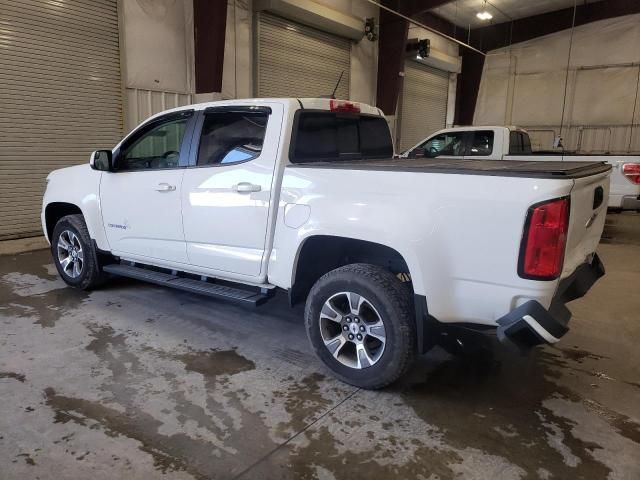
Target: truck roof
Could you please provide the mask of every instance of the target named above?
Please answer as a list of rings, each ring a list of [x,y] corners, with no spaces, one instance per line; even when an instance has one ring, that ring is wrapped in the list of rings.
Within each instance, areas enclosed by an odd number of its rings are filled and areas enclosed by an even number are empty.
[[[145,120],[145,122],[154,118],[168,113],[194,109],[197,110],[203,110],[210,107],[215,107],[239,105],[246,105],[270,103],[278,103],[293,109],[301,109],[330,110],[332,99],[326,98],[300,98],[290,97],[288,98],[258,98],[236,99],[224,100],[200,103],[187,105],[165,110],[155,114]],[[372,115],[383,115],[382,111],[378,108],[361,102],[354,102],[349,100],[333,99],[334,102],[347,102],[360,108],[360,113]]]
[[[521,131],[526,132],[526,130],[520,127],[513,125],[476,125],[472,126],[456,126],[439,130],[439,132],[459,131],[461,130],[468,131],[472,131],[494,129],[506,129],[510,131]]]

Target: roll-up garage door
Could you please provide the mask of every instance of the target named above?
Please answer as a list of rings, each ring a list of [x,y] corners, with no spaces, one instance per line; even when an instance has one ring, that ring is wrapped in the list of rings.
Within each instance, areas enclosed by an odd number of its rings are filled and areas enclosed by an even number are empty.
[[[403,90],[400,119],[400,135],[398,151],[404,151],[432,133],[445,127],[446,123],[448,88],[448,72],[425,66],[416,62],[408,61],[405,65],[405,75],[403,83]]]
[[[41,234],[40,211],[46,176],[54,169],[87,162],[91,150],[114,147],[122,133],[122,97],[120,69],[117,0],[68,0],[61,2],[38,0],[0,0],[0,239],[25,237]]]
[[[260,13],[258,21],[257,50],[257,96],[262,97],[317,97],[331,94],[342,72],[344,73],[336,94],[336,98],[349,99],[350,52],[351,44],[350,40],[324,32],[265,13]]]

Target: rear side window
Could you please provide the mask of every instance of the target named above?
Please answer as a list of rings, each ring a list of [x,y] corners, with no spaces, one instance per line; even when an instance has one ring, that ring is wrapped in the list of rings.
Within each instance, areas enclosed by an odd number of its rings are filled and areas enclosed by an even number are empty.
[[[492,154],[494,141],[494,132],[491,130],[484,131],[480,130],[471,132],[471,140],[468,152],[467,152],[466,156],[487,156]]]
[[[393,149],[391,135],[386,121],[383,117],[371,115],[359,115],[329,112],[307,111],[299,111],[298,114],[290,151],[290,159],[292,163],[301,163],[317,161],[333,161],[369,158],[387,158],[393,156]]]
[[[524,155],[531,154],[532,150],[529,136],[525,132],[511,131],[510,134],[510,138],[509,153],[512,155]]]
[[[197,166],[228,165],[252,160],[258,157],[262,150],[268,118],[268,113],[234,112],[205,113],[200,142],[197,161]]]

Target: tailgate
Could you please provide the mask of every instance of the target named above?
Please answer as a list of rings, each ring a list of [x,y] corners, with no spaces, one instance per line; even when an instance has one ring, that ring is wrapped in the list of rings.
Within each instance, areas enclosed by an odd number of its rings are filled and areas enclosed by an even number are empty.
[[[561,278],[567,277],[591,255],[595,252],[601,237],[604,227],[608,204],[610,171],[594,175],[575,179],[571,192],[569,226],[563,271]]]

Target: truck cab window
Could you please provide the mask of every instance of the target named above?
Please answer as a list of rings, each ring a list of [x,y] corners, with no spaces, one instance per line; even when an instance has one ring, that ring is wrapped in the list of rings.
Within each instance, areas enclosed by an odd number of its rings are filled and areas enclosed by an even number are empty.
[[[440,156],[458,156],[462,157],[464,154],[464,132],[447,132],[433,137],[421,145],[415,148],[410,157],[411,158],[427,157],[432,158]]]
[[[471,134],[472,138],[469,150],[465,156],[489,156],[493,151],[494,133],[491,129],[486,131],[473,131]]]
[[[118,171],[145,170],[151,169],[174,168],[179,167],[180,151],[188,119],[180,118],[143,129],[139,136],[132,138],[129,144],[125,145],[117,166]]]
[[[257,158],[262,150],[268,118],[268,114],[264,113],[238,112],[220,112],[216,113],[206,113],[200,140],[197,162],[198,166],[226,165],[248,161]]]
[[[528,134],[523,132],[515,131],[510,131],[510,137],[509,154],[514,155],[528,155],[532,153],[531,143]]]
[[[290,153],[290,159],[292,163],[300,163],[320,161],[328,161],[333,162],[345,160],[380,158],[390,158],[393,154],[393,146],[388,124],[384,118],[376,115],[356,114],[345,114],[321,111],[299,111],[297,117]]]

